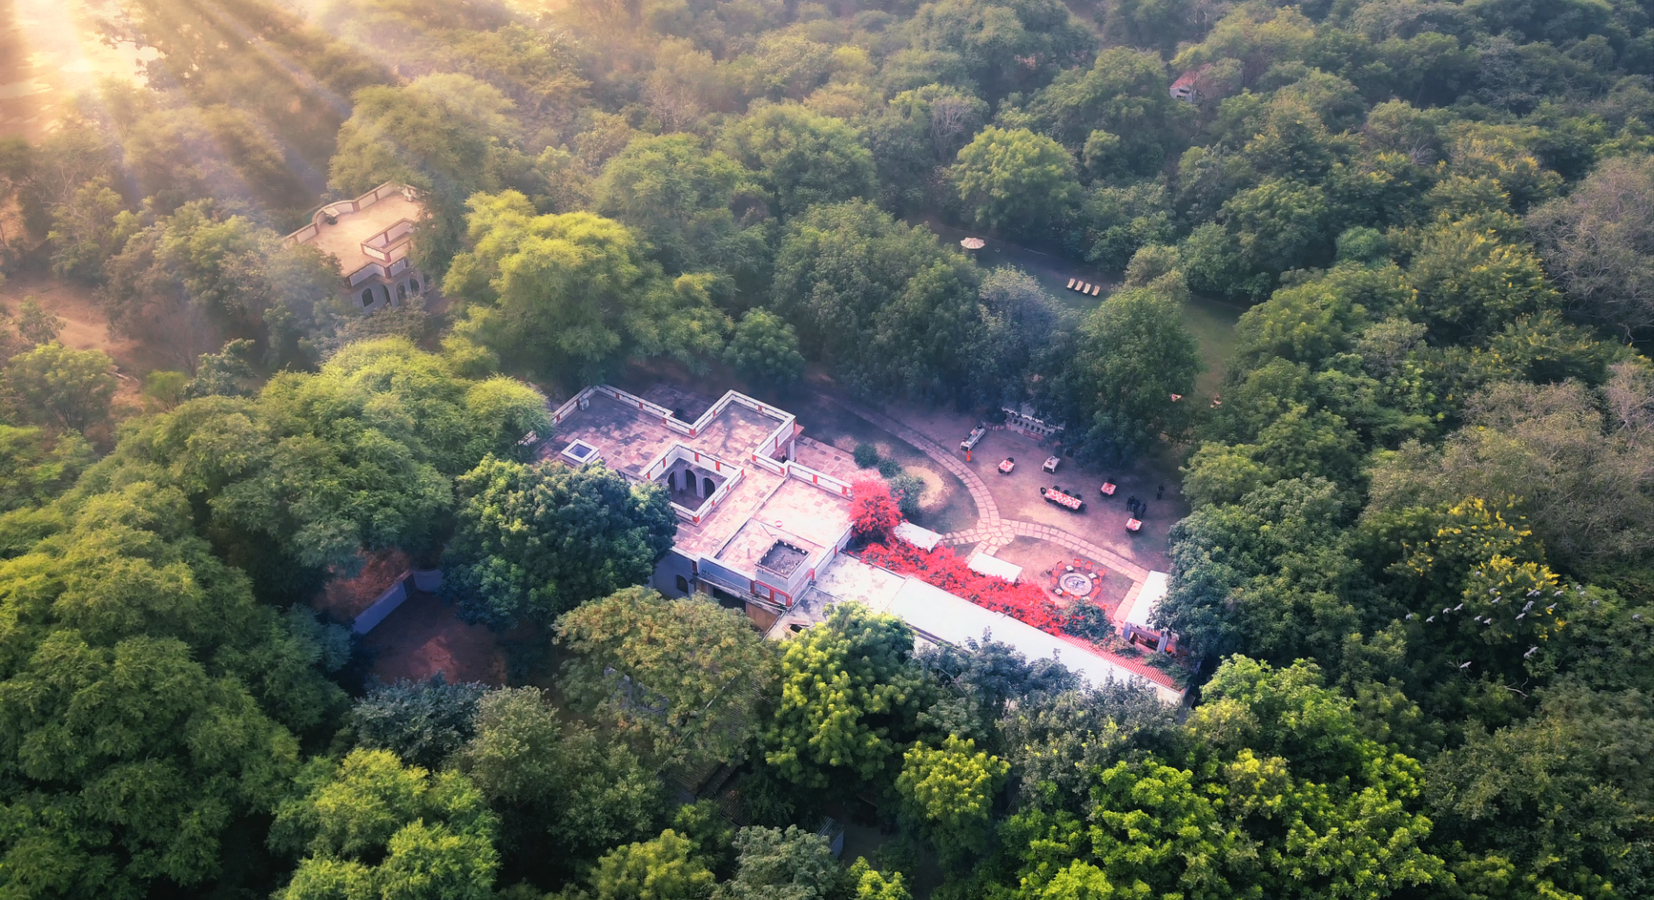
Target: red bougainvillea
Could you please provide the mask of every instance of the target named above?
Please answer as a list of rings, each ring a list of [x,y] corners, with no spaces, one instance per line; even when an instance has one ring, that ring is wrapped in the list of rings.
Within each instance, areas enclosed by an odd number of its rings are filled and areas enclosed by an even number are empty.
[[[1054,635],[1065,634],[1066,614],[1054,604],[1039,586],[1028,583],[1011,584],[1002,579],[975,573],[947,547],[926,551],[904,541],[895,541],[892,546],[879,543],[869,545],[863,553],[863,561],[903,575],[911,575],[927,583],[981,606],[1007,615]]]
[[[854,482],[851,487],[853,496],[850,511],[853,535],[859,540],[870,542],[883,542],[888,540],[892,530],[903,521],[899,508],[884,482],[870,479]]]

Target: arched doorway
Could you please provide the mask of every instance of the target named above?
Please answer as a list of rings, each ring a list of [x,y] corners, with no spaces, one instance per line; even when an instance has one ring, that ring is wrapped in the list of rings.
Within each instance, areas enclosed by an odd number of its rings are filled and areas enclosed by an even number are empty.
[[[668,472],[668,484],[669,492],[673,493],[677,492],[677,471]]]
[[[361,303],[364,308],[372,305],[374,301],[371,287],[363,290],[361,297]]]
[[[703,482],[704,492],[703,496],[710,497],[715,491],[715,484],[710,477],[704,477]]]
[[[409,286],[411,291],[416,294],[420,292],[421,289],[419,279],[415,277],[409,279]]]
[[[397,284],[397,298],[399,302],[406,301],[408,294],[407,286],[404,284]]]

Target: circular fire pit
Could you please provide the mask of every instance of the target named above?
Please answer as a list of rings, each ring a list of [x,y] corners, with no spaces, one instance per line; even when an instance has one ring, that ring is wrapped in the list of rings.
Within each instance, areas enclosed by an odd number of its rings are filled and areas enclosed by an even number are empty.
[[[1064,572],[1058,580],[1058,585],[1066,594],[1077,597],[1088,597],[1095,589],[1095,585],[1091,576],[1078,572]]]

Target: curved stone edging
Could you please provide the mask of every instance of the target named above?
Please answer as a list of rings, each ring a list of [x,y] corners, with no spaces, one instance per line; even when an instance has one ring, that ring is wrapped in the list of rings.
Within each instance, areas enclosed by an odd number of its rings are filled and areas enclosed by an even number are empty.
[[[997,551],[1016,537],[1028,537],[1053,543],[1104,565],[1127,576],[1135,583],[1145,580],[1149,570],[1115,553],[1053,526],[1008,519],[1003,519],[993,523],[980,522],[972,529],[946,534],[941,537],[941,544],[952,545],[983,542],[989,552]]]
[[[940,542],[949,545],[983,543],[988,552],[996,552],[1016,537],[1028,537],[1051,542],[1096,561],[1126,575],[1136,584],[1147,578],[1148,569],[1110,551],[1054,526],[1001,518],[996,502],[982,479],[936,442],[882,414],[849,400],[822,393],[822,398],[888,432],[915,447],[959,478],[970,493],[979,513],[978,522],[972,528],[943,535]]]

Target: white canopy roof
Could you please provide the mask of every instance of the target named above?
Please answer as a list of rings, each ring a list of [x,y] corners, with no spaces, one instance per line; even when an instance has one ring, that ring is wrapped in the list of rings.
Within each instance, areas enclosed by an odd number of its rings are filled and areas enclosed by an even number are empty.
[[[1169,574],[1164,572],[1151,571],[1145,580],[1134,602],[1123,621],[1142,628],[1151,628],[1150,619],[1169,590]]]
[[[937,533],[908,522],[902,522],[893,529],[893,533],[896,537],[927,551],[934,549],[942,536]]]
[[[1014,583],[1018,581],[1022,572],[1022,567],[980,551],[973,554],[967,564],[969,569],[982,575],[1000,578],[1008,582]]]
[[[1095,686],[1110,681],[1133,681],[1153,687],[1161,700],[1169,704],[1181,703],[1182,695],[1175,689],[1155,684],[1114,662],[1008,616],[983,608],[910,576],[885,610],[903,619],[926,639],[962,646],[969,640],[982,641],[986,632],[993,640],[1013,646],[1028,659],[1056,659]]]

